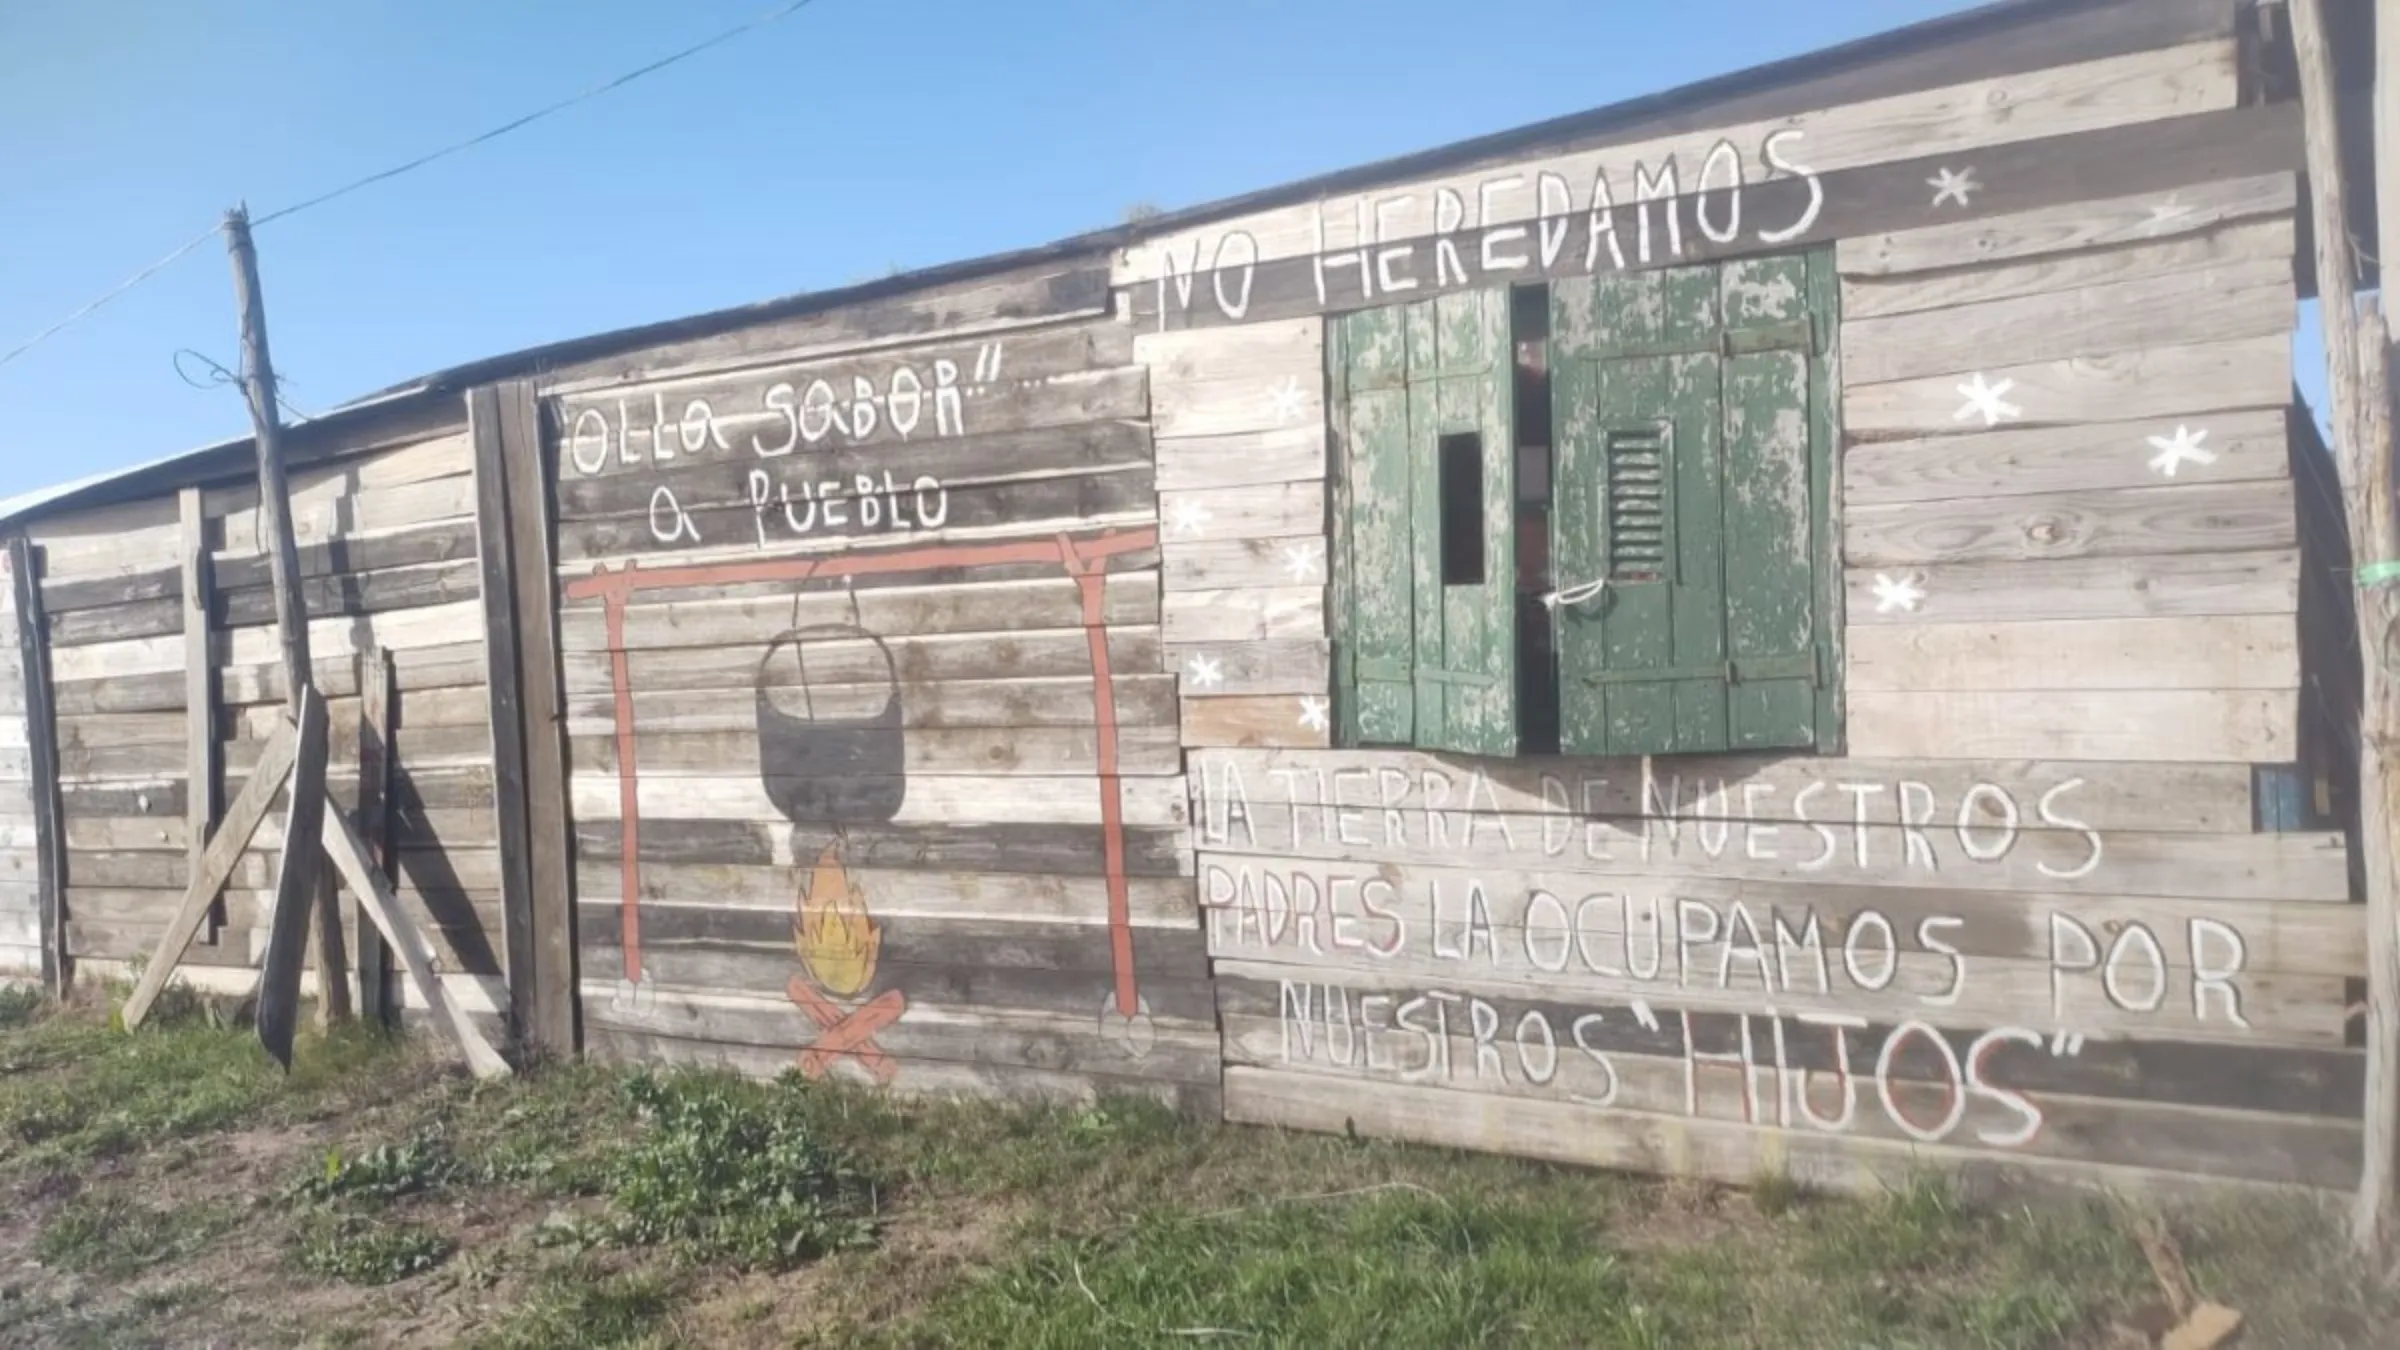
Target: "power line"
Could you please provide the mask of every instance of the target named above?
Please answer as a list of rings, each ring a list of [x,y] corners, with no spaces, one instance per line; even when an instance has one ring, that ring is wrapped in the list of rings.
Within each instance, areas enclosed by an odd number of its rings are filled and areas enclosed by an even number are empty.
[[[253,228],[323,205],[365,187],[397,177],[498,138],[561,111],[588,102],[639,79],[786,18],[809,6],[815,0],[790,0],[690,46],[484,132],[375,173],[351,181],[329,191],[252,219]],[[167,268],[219,233],[221,227],[214,226],[1,356],[0,366],[6,365]]]

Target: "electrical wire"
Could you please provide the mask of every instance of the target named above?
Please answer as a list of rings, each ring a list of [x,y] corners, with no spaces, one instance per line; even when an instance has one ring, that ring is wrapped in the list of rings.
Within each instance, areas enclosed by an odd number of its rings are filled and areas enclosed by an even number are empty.
[[[591,101],[637,80],[784,19],[811,5],[815,0],[790,0],[692,45],[486,131],[252,219],[253,229],[328,203],[363,188],[389,180],[496,139],[569,108]],[[3,367],[167,268],[219,233],[222,226],[212,226],[172,252],[0,356]]]

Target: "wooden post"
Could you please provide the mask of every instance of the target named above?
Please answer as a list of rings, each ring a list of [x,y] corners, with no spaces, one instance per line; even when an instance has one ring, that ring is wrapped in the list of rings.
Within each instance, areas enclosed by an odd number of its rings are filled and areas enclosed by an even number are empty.
[[[301,591],[296,540],[291,521],[274,377],[265,324],[262,291],[245,207],[228,211],[224,226],[236,284],[242,344],[242,379],[256,438],[259,486],[258,529],[269,557],[289,709],[297,722],[313,677],[307,620]],[[349,1002],[341,930],[331,888],[315,884],[324,863],[317,829],[286,833],[286,859],[278,874],[296,878],[289,893],[279,884],[277,904],[309,905],[314,909],[320,997],[329,1016],[348,1016]],[[324,782],[323,763],[309,765],[305,756],[295,767],[294,785]],[[271,1019],[267,1000],[283,993],[262,982],[260,1017],[262,1037]],[[284,930],[287,921],[279,914],[270,916],[270,966],[274,955],[272,934]],[[307,809],[294,799],[294,824],[303,810],[322,811],[322,801]]]
[[[257,1001],[257,1029],[262,1044],[286,1068],[291,1064],[303,953],[310,921],[310,896],[325,893],[319,875],[326,862],[321,851],[327,804],[328,719],[322,696],[310,685],[303,685],[297,741],[286,814],[286,840],[278,870]],[[320,979],[331,988],[340,988],[347,976],[321,965]],[[317,851],[297,846],[302,837],[318,841]]]
[[[390,828],[394,774],[392,699],[393,670],[388,653],[377,646],[356,654],[357,680],[361,698],[359,818],[371,865],[389,878],[391,861]],[[363,900],[353,902],[358,921],[352,926],[357,936],[357,1006],[360,1017],[385,1024],[393,1020],[389,989],[389,954]]]
[[[2395,529],[2387,387],[2365,388],[2370,369],[2379,377],[2384,366],[2380,324],[2361,324],[2356,310],[2356,264],[2347,230],[2349,195],[2341,157],[2336,79],[2321,0],[2292,0],[2291,19],[2302,98],[2306,151],[2315,225],[2315,260],[2332,395],[2335,456],[2342,482],[2354,564],[2362,570],[2353,594],[2362,662],[2357,846],[2366,886],[2368,962],[2363,1168],[2354,1215],[2354,1236],[2363,1245],[2378,1245],[2391,1238],[2400,1196],[2400,905],[2394,894],[2400,801],[2400,777],[2387,773],[2386,756],[2400,741],[2400,690],[2385,662],[2386,636],[2400,619],[2400,577],[2384,577],[2385,566],[2400,561],[2400,530]],[[2366,350],[2369,330],[2378,332],[2370,364]]]
[[[53,998],[63,997],[72,981],[72,962],[64,903],[65,856],[54,699],[49,674],[47,623],[40,590],[41,555],[21,533],[8,541],[24,690],[24,713],[37,848],[37,914],[43,984]]]
[[[211,558],[206,536],[203,492],[199,487],[185,487],[179,494],[181,533],[184,644],[186,663],[187,768],[187,883],[198,875],[217,818],[219,741],[216,665],[213,651],[209,598],[213,580]],[[210,906],[207,940],[213,942],[225,919],[221,899]]]

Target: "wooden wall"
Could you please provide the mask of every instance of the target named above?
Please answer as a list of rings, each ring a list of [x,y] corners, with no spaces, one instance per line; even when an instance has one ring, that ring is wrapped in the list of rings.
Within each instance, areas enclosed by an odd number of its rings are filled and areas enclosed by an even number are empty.
[[[7,551],[0,548],[0,980],[37,979],[43,974],[38,855],[40,842],[34,807],[33,778],[27,732],[25,667],[19,635],[15,580]]]
[[[839,1075],[907,1090],[1033,1093],[1145,1092],[1214,1113],[1219,1054],[1196,911],[1172,680],[1165,672],[1148,384],[1125,326],[1109,319],[1104,270],[1088,265],[900,300],[614,364],[555,391],[549,411],[585,1038],[593,1054]]]
[[[2014,38],[1983,47],[1999,68],[1716,126],[1690,117],[1644,140],[1564,150],[1177,230],[1125,249],[1113,274],[1153,379],[1168,646],[1189,754],[1198,885],[1223,1032],[1229,1117],[1740,1180],[1777,1168],[1818,1184],[1855,1184],[1924,1164],[2137,1187],[2213,1180],[2340,1191],[2358,1170],[2362,1065],[2349,1035],[2364,943],[2340,835],[2265,806],[2252,785],[2300,757],[2297,514],[2287,444],[2298,124],[2292,107],[2241,106],[2243,54],[2225,19],[2189,10],[2195,25],[2149,47],[2026,64]],[[1322,316],[1435,292],[1831,245],[1843,279],[1839,356],[1845,754],[1823,758],[1474,759],[1328,747],[1327,453]]]
[[[285,708],[268,561],[260,545],[255,481],[234,479],[32,521],[28,533],[41,552],[64,818],[66,941],[81,970],[106,976],[155,947],[212,822],[239,791]],[[316,682],[329,701],[332,793],[348,809],[360,805],[363,689],[378,688],[381,652],[395,672],[390,854],[401,897],[433,941],[447,987],[472,1010],[490,1017],[502,1009],[498,876],[471,451],[460,405],[450,403],[400,424],[368,423],[342,445],[296,455],[290,487]],[[284,810],[279,803],[236,868],[219,909],[184,956],[184,976],[195,985],[247,992],[263,947]],[[352,917],[347,951],[359,951]]]

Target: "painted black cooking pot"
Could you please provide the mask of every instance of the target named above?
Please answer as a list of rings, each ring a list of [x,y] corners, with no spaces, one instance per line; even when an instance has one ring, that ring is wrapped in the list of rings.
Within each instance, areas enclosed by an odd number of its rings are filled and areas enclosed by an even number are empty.
[[[899,681],[891,653],[881,636],[846,624],[790,630],[775,639],[762,656],[755,682],[762,780],[772,802],[793,823],[869,824],[890,822],[897,814],[905,797],[905,754]],[[864,718],[825,718],[790,714],[774,705],[767,678],[769,666],[779,649],[791,646],[801,673],[800,689],[805,700],[808,689],[804,642],[871,642],[880,659],[887,696],[882,710]]]

